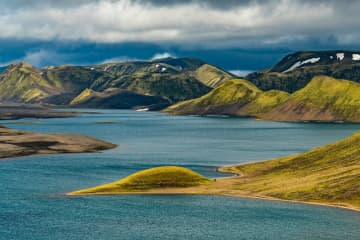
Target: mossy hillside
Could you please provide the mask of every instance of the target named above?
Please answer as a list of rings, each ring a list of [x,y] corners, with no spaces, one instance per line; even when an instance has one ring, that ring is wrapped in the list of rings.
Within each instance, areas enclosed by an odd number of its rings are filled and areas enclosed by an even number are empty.
[[[94,97],[99,95],[100,94],[95,91],[91,89],[87,88],[84,90],[70,102],[70,105],[76,105],[84,102],[89,99],[89,98]]]
[[[270,111],[274,108],[283,103],[289,98],[289,94],[285,92],[275,90],[264,92],[248,81],[241,79],[232,79],[219,86],[219,87],[213,90],[209,93],[197,99],[178,103],[164,110],[173,114],[185,114],[204,115],[211,114],[218,115],[216,114],[238,116],[256,116]]]
[[[228,80],[233,78],[234,77],[230,74],[214,66],[208,64],[204,64],[195,71],[195,75],[196,79],[197,79],[206,85],[215,88],[217,87]]]
[[[118,181],[112,183],[106,184],[91,188],[77,191],[71,193],[68,195],[96,194],[111,194],[122,193],[141,192],[148,191],[153,189],[170,188],[182,188],[187,187],[198,186],[204,184],[210,183],[210,180],[195,172],[186,168],[173,166],[164,166],[162,167],[157,167],[145,170],[138,172]]]
[[[263,116],[268,119],[279,120],[327,121],[339,121],[360,122],[360,84],[350,81],[323,76],[319,76],[314,78],[306,87],[292,94],[288,100],[283,104],[274,109],[269,113]]]
[[[270,111],[276,107],[287,101],[290,95],[289,93],[281,91],[275,90],[271,90],[269,91],[263,92],[259,94],[258,94],[256,98],[241,109],[241,112],[246,115],[253,116],[258,116],[258,115],[266,113]]]
[[[47,97],[52,94],[60,91],[61,87],[59,87],[53,82],[43,78],[40,71],[29,64],[25,63],[17,63],[9,66],[0,76],[0,98],[4,100],[13,101],[19,101],[28,102],[40,100]]]
[[[232,79],[227,81],[207,94],[201,97],[196,99],[178,103],[166,109],[165,108],[165,112],[176,114],[194,114],[199,115],[212,114],[216,114],[216,110],[213,108],[218,108],[224,106],[235,104],[245,105],[255,99],[258,94],[263,92],[251,83],[245,80],[241,79]]]
[[[271,196],[283,199],[335,204],[344,205],[348,204],[353,206],[360,207],[360,131],[352,136],[338,142],[314,149],[308,152],[291,156],[268,161],[235,166],[222,168],[222,171],[239,174],[242,176],[233,188],[243,190],[255,195]]]

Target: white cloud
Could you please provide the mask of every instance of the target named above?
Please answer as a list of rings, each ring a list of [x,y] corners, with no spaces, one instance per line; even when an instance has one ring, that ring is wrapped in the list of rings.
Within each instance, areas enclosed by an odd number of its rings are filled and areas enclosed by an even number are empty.
[[[175,56],[167,52],[163,52],[165,53],[158,53],[154,55],[151,59],[151,60],[160,59],[172,57],[176,57]]]
[[[58,52],[49,51],[42,49],[41,49],[37,51],[30,51],[26,53],[23,57],[6,62],[0,63],[0,67],[8,66],[10,64],[16,62],[27,62],[38,67],[46,65],[44,64],[56,65],[60,62],[66,62],[66,56],[62,54],[56,53]]]
[[[134,58],[126,56],[117,56],[119,57],[115,57],[103,60],[104,61],[99,62],[99,64],[109,63],[122,62],[136,61],[140,61],[143,59]]]
[[[280,44],[310,37],[325,37],[333,34],[338,41],[347,44],[356,43],[359,36],[360,21],[357,20],[357,13],[360,7],[360,1],[353,1],[350,8],[340,5],[339,1],[302,1],[298,0],[254,1],[252,3],[235,5],[228,9],[214,8],[210,5],[202,4],[198,1],[190,1],[185,4],[156,5],[142,1],[120,0],[100,0],[96,1],[81,1],[77,4],[69,4],[61,7],[57,4],[37,4],[24,7],[19,6],[8,11],[0,9],[0,39],[13,39],[64,40],[73,41],[82,40],[94,42],[111,43],[134,41],[138,42],[192,44],[199,46],[246,45],[254,46]],[[6,10],[6,5],[0,7]]]
[[[255,71],[251,70],[229,70],[229,72],[239,77],[244,77],[249,74]]]

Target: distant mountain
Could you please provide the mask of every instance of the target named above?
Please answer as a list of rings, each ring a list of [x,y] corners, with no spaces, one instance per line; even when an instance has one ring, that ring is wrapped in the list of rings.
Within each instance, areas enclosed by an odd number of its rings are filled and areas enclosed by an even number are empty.
[[[167,108],[163,111],[173,114],[188,115],[219,115],[242,116],[250,116],[268,120],[285,121],[335,121],[360,122],[360,84],[345,80],[341,80],[325,76],[320,76],[312,78],[314,79],[304,88],[290,95],[285,92],[277,90],[272,90],[264,92],[248,81],[240,79],[236,79],[230,80],[202,97],[196,99],[178,103]]]
[[[286,56],[272,68],[252,73],[245,77],[250,81],[263,90],[269,90],[274,89],[281,90],[292,93],[306,86],[313,77],[323,75],[330,76],[335,78],[346,79],[356,82],[360,82],[360,51],[325,51],[303,52],[299,52]]]
[[[93,96],[90,100],[80,103],[88,106],[103,105],[106,98],[111,97],[111,102],[106,105],[116,108],[123,108],[127,106],[135,107],[134,103],[150,103],[159,106],[168,103],[172,103],[201,96],[212,90],[212,88],[230,79],[232,75],[214,66],[209,65],[199,59],[185,58],[166,58],[150,61],[140,61],[102,64],[89,66],[70,66],[48,67],[41,69],[36,68],[27,63],[15,63],[8,66],[0,75],[0,101],[32,103],[46,103],[60,105],[67,105],[86,89],[90,89],[98,94],[103,93],[100,98]],[[119,89],[118,94],[113,94],[112,89]],[[126,101],[126,97],[131,97],[132,103]],[[136,102],[135,98],[142,98]],[[72,104],[76,107],[80,104]]]
[[[4,72],[0,74],[0,100],[8,102],[29,102],[33,103],[44,102],[52,102],[47,99],[51,99],[55,96],[59,97],[64,95],[64,104],[82,91],[87,86],[92,82],[100,78],[104,78],[109,77],[102,73],[95,72],[83,67],[68,66],[52,67],[41,69],[39,69],[25,62],[10,64]]]
[[[114,78],[107,81],[95,81],[90,88],[98,91],[102,91],[108,88],[117,88],[126,89],[140,94],[158,96],[167,99],[171,102],[175,102],[198,97],[208,92],[214,87],[232,77],[230,74],[218,68],[211,66],[200,60],[189,58],[166,58],[149,61],[145,61],[110,63],[92,66],[89,68],[99,71],[104,71],[112,74]]]

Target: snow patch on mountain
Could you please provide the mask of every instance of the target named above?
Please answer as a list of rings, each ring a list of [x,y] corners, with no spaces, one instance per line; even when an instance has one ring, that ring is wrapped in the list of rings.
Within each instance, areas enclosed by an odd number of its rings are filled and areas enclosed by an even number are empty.
[[[297,68],[302,66],[302,65],[310,63],[313,64],[319,61],[320,59],[320,57],[316,57],[318,58],[311,58],[303,61],[299,61],[294,64],[288,69],[282,72],[285,73],[289,72]]]
[[[360,54],[352,54],[352,60],[356,61],[360,61]]]
[[[336,55],[338,60],[341,61],[344,59],[344,53],[337,53]]]

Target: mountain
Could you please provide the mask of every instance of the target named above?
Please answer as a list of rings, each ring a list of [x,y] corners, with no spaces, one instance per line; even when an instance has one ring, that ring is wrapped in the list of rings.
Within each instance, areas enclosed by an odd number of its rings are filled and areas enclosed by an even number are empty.
[[[242,116],[251,116],[263,119],[279,121],[322,121],[331,122],[335,121],[360,122],[360,84],[351,81],[332,78],[325,76],[319,76],[313,78],[307,86],[291,95],[285,92],[277,90],[272,90],[263,92],[250,82],[242,79],[236,79],[230,80],[202,97],[196,99],[178,103],[167,108],[163,111],[173,114],[186,115],[219,115]]]
[[[262,118],[280,121],[337,121],[360,122],[360,84],[350,81],[337,79],[324,76],[319,76],[314,78],[306,87],[292,94],[286,102],[276,107],[266,114],[262,114]]]
[[[52,67],[48,67],[43,69],[39,69],[25,62],[10,64],[4,72],[0,74],[0,97],[1,101],[12,102],[37,103],[48,102],[52,103],[51,99],[55,96],[59,98],[63,96],[65,102],[77,95],[87,86],[92,82],[99,78],[103,78],[106,76],[103,73],[95,72],[83,67],[68,66]]]
[[[135,93],[130,91],[117,88],[109,88],[102,92],[97,92],[88,88],[71,101],[70,105],[74,107],[99,108],[110,108],[123,109],[142,108],[140,107],[146,108],[150,110],[156,110],[161,109],[169,105],[168,101],[160,97],[143,95]]]
[[[231,79],[205,95],[199,98],[187,101],[178,103],[167,108],[163,111],[173,114],[188,115],[221,115],[244,116],[253,116],[267,112],[271,110],[275,107],[286,101],[288,97],[288,93],[275,90],[264,92],[248,81],[243,79]]]
[[[215,86],[231,78],[230,74],[218,68],[211,66],[200,60],[189,58],[167,58],[150,61],[142,61],[100,64],[102,65],[89,66],[94,70],[103,71],[111,74],[115,77],[107,81],[97,80],[89,87],[97,91],[102,91],[108,88],[117,88],[126,89],[140,94],[158,96],[167,99],[171,102],[176,102],[201,96],[211,90]]]
[[[237,165],[220,169],[220,171],[233,173],[241,176],[232,188],[244,192],[248,195],[261,197],[268,196],[282,199],[320,203],[357,208],[360,209],[360,132],[359,132],[341,141],[300,154],[273,160],[242,165]]]
[[[191,58],[167,58],[150,61],[142,61],[111,63],[87,66],[67,66],[49,67],[38,69],[25,62],[10,64],[0,75],[0,102],[42,103],[60,105],[67,105],[75,99],[81,97],[82,92],[87,89],[102,94],[100,100],[96,100],[92,96],[91,101],[83,102],[83,106],[101,107],[105,105],[117,108],[145,103],[157,104],[172,103],[201,96],[211,91],[214,87],[230,79],[232,75],[214,66],[209,65],[200,60]],[[105,104],[106,97],[111,97],[110,104]],[[113,89],[119,89],[118,94],[114,94]],[[131,97],[131,103],[127,102],[126,97]],[[140,99],[135,101],[135,97]]]
[[[246,78],[248,80],[263,90],[269,90],[274,89],[281,90],[292,93],[306,86],[306,84],[310,82],[313,77],[323,75],[330,76],[335,78],[346,79],[356,82],[360,82],[360,51],[346,51],[341,50],[337,51],[323,51],[303,52],[299,52],[285,56],[281,61],[271,68],[249,74]]]

